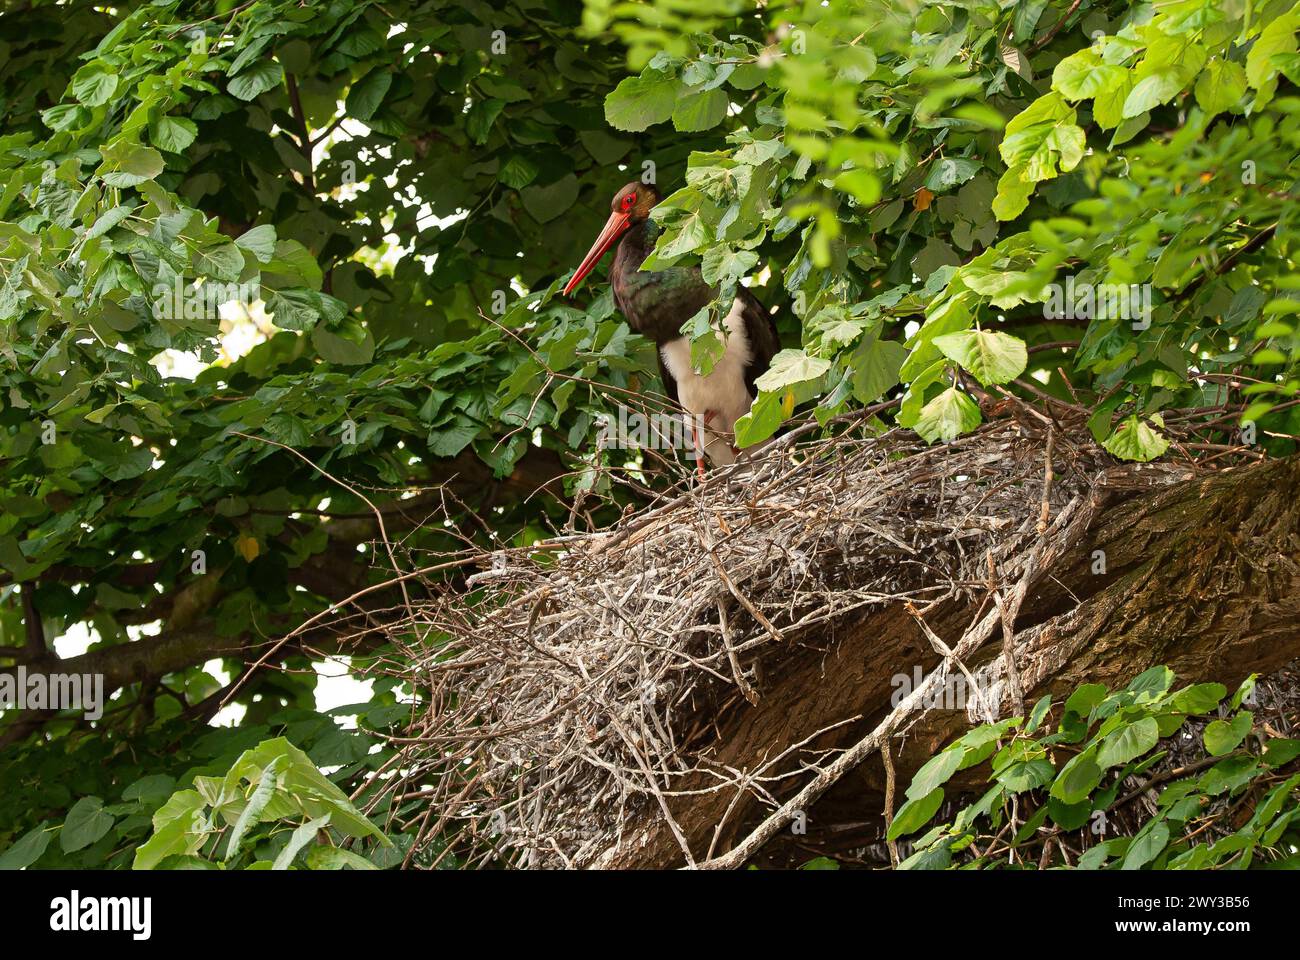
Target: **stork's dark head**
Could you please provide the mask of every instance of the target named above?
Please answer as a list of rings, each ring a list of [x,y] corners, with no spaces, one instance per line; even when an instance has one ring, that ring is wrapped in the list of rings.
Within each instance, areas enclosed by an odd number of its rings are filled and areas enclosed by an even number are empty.
[[[660,200],[660,195],[654,186],[634,181],[617,192],[611,202],[611,214],[601,232],[565,287],[563,293],[568,296],[591,271],[603,256],[629,228],[648,219],[651,211]]]

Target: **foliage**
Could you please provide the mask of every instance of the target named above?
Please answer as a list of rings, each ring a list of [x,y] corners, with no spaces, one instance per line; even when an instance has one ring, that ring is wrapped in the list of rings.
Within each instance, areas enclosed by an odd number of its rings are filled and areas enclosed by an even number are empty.
[[[322,775],[307,755],[282,738],[275,738],[244,752],[223,778],[195,776],[193,789],[178,790],[152,815],[153,834],[135,850],[134,869],[152,869],[169,862],[205,867],[210,862],[195,856],[203,851],[212,857],[220,852],[222,866],[237,864],[260,839],[256,827],[272,823],[273,829],[263,838],[268,851],[256,855],[249,868],[287,869],[308,844],[325,832],[357,839],[376,837],[386,847],[393,843],[353,807],[341,790]],[[305,854],[308,867],[374,869],[370,861],[340,846],[329,844],[313,848]],[[287,832],[297,819],[302,822]]]
[[[189,834],[197,855],[164,860],[154,865],[187,867],[225,863],[235,866],[274,862],[292,833],[284,827],[317,812],[315,794],[340,803],[337,784],[351,784],[381,768],[392,752],[373,732],[397,731],[411,712],[377,681],[372,702],[337,708],[327,716],[303,707],[280,709],[260,723],[247,717],[241,726],[210,728],[183,716],[131,732],[129,751],[109,737],[80,736],[56,738],[46,749],[21,752],[4,760],[6,790],[0,798],[0,822],[9,825],[13,841],[0,850],[0,869],[39,868],[127,868],[140,865],[141,851],[158,851],[177,838],[161,834],[164,807],[178,813],[185,797],[203,799],[202,831]],[[283,756],[278,797],[304,804],[305,813],[286,817],[284,803],[262,809],[266,819],[247,825],[238,858],[230,859],[220,839],[231,833],[230,811],[237,813],[241,802],[236,790],[249,795],[271,749]],[[399,835],[393,848],[372,842],[366,856],[377,865],[388,867],[400,863],[410,839]],[[393,810],[383,803],[370,816],[410,815],[409,809]],[[313,795],[303,796],[291,775],[308,781]],[[356,716],[356,729],[339,726],[338,717]],[[350,803],[333,829],[351,823]],[[232,772],[250,781],[247,785],[230,779]],[[323,780],[318,768],[331,771]],[[168,848],[164,856],[180,855]]]
[[[75,713],[0,717],[0,776],[32,802],[0,797],[0,857],[46,865],[129,865],[161,795],[125,796],[138,780],[220,775],[254,742],[283,735],[324,766],[319,744],[356,736],[313,709],[313,662],[326,652],[378,657],[319,630],[279,649],[253,681],[228,691],[219,677],[244,671],[247,649],[381,582],[396,563],[432,563],[461,542],[436,510],[486,543],[530,542],[580,515],[566,498],[591,489],[609,496],[584,519],[603,523],[636,498],[604,468],[637,461],[633,452],[594,450],[595,419],[631,393],[654,393],[654,349],[628,329],[597,282],[576,302],[555,295],[604,218],[607,198],[632,177],[653,175],[666,195],[654,265],[699,262],[724,299],[743,281],[774,309],[786,344],[737,434],[746,446],[768,437],[801,407],[821,420],[880,401],[897,405],[887,416],[937,442],[973,428],[987,413],[986,394],[1039,390],[1087,408],[1096,437],[1119,458],[1163,455],[1162,410],[1206,407],[1205,441],[1237,443],[1237,420],[1256,425],[1262,449],[1288,454],[1296,431],[1293,235],[1297,8],[1282,0],[872,2],[551,3],[129,0],[111,7],[34,0],[0,20],[0,664],[59,664],[50,647],[73,628],[93,631],[91,651],[62,665],[106,672],[114,701],[95,724]],[[1065,282],[1150,286],[1150,323],[1044,312]],[[348,758],[329,778],[350,794],[386,754]],[[247,713],[235,731],[204,728],[225,695]],[[687,322],[693,339],[708,346],[719,304]],[[400,547],[376,560],[377,509]],[[372,713],[419,692],[379,689]],[[370,610],[402,602],[388,589],[365,597]],[[204,368],[193,378],[170,372],[186,354]]]
[[[727,149],[691,154],[684,184],[659,207],[664,226],[652,268],[700,259],[720,264],[721,295],[758,265],[779,276],[800,321],[803,354],[817,365],[789,363],[785,375],[767,383],[740,435],[746,444],[770,437],[796,401],[818,396],[821,419],[905,387],[896,421],[936,440],[977,426],[981,413],[962,389],[1009,383],[1028,371],[1048,394],[1088,405],[1095,435],[1122,459],[1148,460],[1163,453],[1160,410],[1221,405],[1230,399],[1276,453],[1293,451],[1296,342],[1293,321],[1294,159],[1297,143],[1295,79],[1297,10],[1287,2],[1256,4],[1181,0],[1164,4],[1076,3],[1061,13],[1046,3],[782,5],[773,17],[780,43],[701,40],[688,54],[660,53],[605,101],[610,123],[628,130],[671,119],[680,131],[683,106],[726,87],[745,110],[706,116],[727,131]],[[1135,289],[1150,300],[1106,313],[1093,295]],[[1066,344],[1030,357],[1025,345]],[[755,88],[753,70],[764,67],[765,80]],[[1230,398],[1228,379],[1246,385]],[[1064,295],[1077,287],[1088,302]]]
[[[1253,676],[1229,699],[1222,684],[1205,683],[1174,689],[1174,675],[1167,667],[1155,667],[1138,676],[1123,690],[1111,693],[1101,684],[1083,684],[1061,705],[1061,720],[1051,734],[1043,724],[1054,707],[1050,695],[1041,699],[1028,715],[976,727],[935,755],[916,773],[888,830],[890,840],[921,832],[944,804],[946,783],[960,771],[989,764],[988,789],[976,802],[962,807],[914,840],[903,869],[982,868],[1059,866],[1066,847],[1082,853],[1069,865],[1082,869],[1242,869],[1254,866],[1295,865],[1300,835],[1300,740],[1269,736],[1255,728],[1252,712],[1242,706],[1254,686]],[[1119,817],[1130,801],[1154,793],[1157,811],[1126,836]],[[1199,731],[1202,758],[1168,762],[1190,722],[1212,715]]]

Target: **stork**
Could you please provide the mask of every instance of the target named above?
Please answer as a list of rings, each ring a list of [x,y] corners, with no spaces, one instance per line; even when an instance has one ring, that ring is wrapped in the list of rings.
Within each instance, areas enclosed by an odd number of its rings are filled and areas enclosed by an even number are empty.
[[[692,363],[690,340],[680,332],[682,325],[717,296],[718,290],[705,282],[698,265],[643,272],[640,267],[655,245],[658,227],[649,214],[661,198],[654,187],[633,181],[614,195],[608,220],[562,292],[568,297],[616,242],[618,246],[610,274],[615,303],[632,328],[656,344],[660,372],[668,397],[685,411],[690,419],[698,469],[703,473],[702,453],[714,465],[731,464],[739,454],[734,442],[736,420],[748,412],[756,393],[755,380],[765,371],[780,348],[779,337],[772,318],[748,289],[740,285],[719,334],[725,350],[707,375],[698,374]],[[703,437],[694,424],[701,422]]]

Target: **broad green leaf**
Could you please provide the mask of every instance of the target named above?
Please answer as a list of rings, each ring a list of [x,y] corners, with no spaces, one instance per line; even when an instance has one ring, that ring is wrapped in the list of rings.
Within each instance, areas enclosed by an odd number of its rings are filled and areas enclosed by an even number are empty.
[[[1250,731],[1253,723],[1253,713],[1242,710],[1231,721],[1215,720],[1206,726],[1203,737],[1206,750],[1212,756],[1221,756],[1235,750],[1242,742]]]
[[[1088,99],[1122,84],[1126,71],[1121,67],[1104,63],[1099,55],[1091,48],[1085,48],[1060,61],[1053,71],[1052,86],[1069,100]]]
[[[1124,764],[1152,749],[1159,739],[1159,732],[1156,720],[1151,717],[1145,717],[1114,731],[1103,740],[1097,753],[1097,765],[1103,770],[1113,766]]]
[[[159,149],[175,153],[183,152],[193,143],[197,135],[197,126],[193,121],[185,117],[162,116],[150,126],[150,141]]]
[[[123,140],[101,150],[104,162],[100,169],[100,175],[105,184],[115,187],[132,187],[158,176],[166,168],[163,158],[157,150]]]
[[[1156,820],[1148,823],[1133,838],[1121,863],[1121,869],[1126,870],[1138,869],[1154,860],[1167,847],[1170,837],[1170,828],[1164,820]]]
[[[104,63],[94,61],[82,67],[73,78],[71,85],[71,91],[76,99],[86,106],[95,107],[105,104],[111,99],[117,88],[119,80],[118,75],[110,70]]]
[[[576,177],[571,172],[550,183],[533,185],[520,190],[520,196],[524,207],[531,216],[540,223],[548,223],[569,210],[577,199],[580,187]]]
[[[957,157],[955,158],[941,158],[935,161],[925,181],[925,187],[935,193],[945,192],[970,180],[982,168],[979,163],[970,159]]]
[[[197,790],[183,790],[175,793],[152,817],[153,831],[149,839],[135,849],[133,869],[152,869],[168,856],[196,853],[208,837],[212,827],[202,813],[207,803]]]
[[[299,852],[316,838],[318,832],[330,824],[330,814],[325,814],[301,825],[294,830],[285,846],[274,860],[271,869],[276,870],[288,870]]]
[[[1096,761],[1097,748],[1093,747],[1074,757],[1062,768],[1050,790],[1050,795],[1063,803],[1071,805],[1080,803],[1087,799],[1093,790],[1100,782],[1103,771]]]
[[[1300,28],[1300,14],[1290,11],[1266,24],[1247,54],[1244,73],[1251,87],[1259,88],[1275,74],[1276,70],[1271,61],[1274,55],[1297,52],[1297,32]]]
[[[351,86],[347,95],[345,107],[349,115],[363,121],[370,120],[375,115],[392,85],[393,74],[383,67],[376,67]]]
[[[1149,426],[1146,421],[1133,414],[1119,424],[1116,428],[1102,443],[1103,447],[1119,459],[1140,462],[1150,461],[1164,454],[1170,442]]]
[[[675,129],[680,132],[697,132],[710,129],[718,124],[726,115],[729,102],[727,95],[722,89],[714,89],[699,93],[693,94],[677,100],[671,115]]]
[[[26,833],[0,854],[0,871],[25,869],[40,859],[48,847],[53,832],[44,821],[36,827]]]
[[[1018,338],[1001,332],[975,329],[937,336],[933,342],[946,356],[958,363],[984,385],[1003,384],[1012,381],[1026,369],[1028,354],[1024,342]]]
[[[852,355],[851,364],[851,381],[854,397],[859,403],[870,404],[880,399],[890,389],[899,383],[899,372],[908,352],[903,345],[895,341],[878,339],[874,332],[870,336],[864,337]]]
[[[949,441],[979,425],[981,418],[979,407],[968,395],[954,387],[950,387],[928,402],[921,410],[914,428],[919,435],[929,442],[938,440]]]
[[[275,227],[269,224],[264,224],[250,229],[235,240],[236,246],[252,255],[261,263],[269,263],[274,256],[277,237]]]
[[[347,868],[359,870],[378,870],[377,866],[364,858],[350,851],[337,847],[320,845],[312,847],[308,852],[306,858],[306,866],[312,870],[339,870]]]
[[[250,827],[260,821],[262,815],[277,789],[281,787],[278,772],[284,761],[284,757],[277,757],[264,771],[248,802],[239,815],[231,830],[228,838],[225,859],[228,861],[238,855],[240,846]]]
[[[756,385],[760,390],[775,393],[787,388],[819,379],[829,371],[831,364],[830,360],[808,356],[802,349],[783,349],[773,359],[767,371],[757,378]]]
[[[960,767],[965,751],[958,749],[947,749],[930,758],[917,772],[906,792],[906,796],[910,799],[923,798],[948,781]]]
[[[233,96],[244,101],[250,101],[281,84],[284,79],[283,69],[279,63],[264,59],[228,81],[227,90]]]
[[[606,97],[604,106],[606,121],[617,129],[632,132],[642,131],[652,125],[669,119],[673,114],[678,102],[677,94],[679,86],[677,78],[666,72],[648,69],[639,76],[626,78]]]
[[[91,796],[81,798],[70,810],[65,820],[60,836],[60,846],[65,853],[76,852],[98,841],[112,828],[115,822],[115,817],[104,811],[102,800],[98,797]]]
[[[943,803],[944,791],[942,787],[937,787],[930,793],[915,799],[910,799],[900,807],[894,816],[887,833],[887,838],[892,840],[920,829],[933,817]]]
[[[747,275],[758,262],[758,255],[750,251],[742,250],[737,251],[724,244],[720,244],[707,250],[701,260],[701,274],[706,283],[712,286],[724,281],[740,279]]]
[[[1212,116],[1238,106],[1247,91],[1247,81],[1245,72],[1242,66],[1234,61],[1216,58],[1209,62],[1197,81],[1194,92],[1197,102],[1206,113]]]

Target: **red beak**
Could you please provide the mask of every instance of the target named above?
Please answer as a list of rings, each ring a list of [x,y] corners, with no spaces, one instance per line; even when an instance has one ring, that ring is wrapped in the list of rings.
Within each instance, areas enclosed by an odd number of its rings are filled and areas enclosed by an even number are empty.
[[[582,281],[591,271],[608,250],[630,226],[630,214],[616,211],[612,213],[590,249],[563,290],[563,295],[567,296],[580,285]]]

